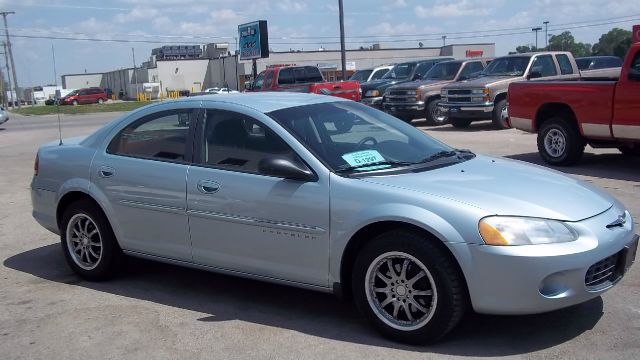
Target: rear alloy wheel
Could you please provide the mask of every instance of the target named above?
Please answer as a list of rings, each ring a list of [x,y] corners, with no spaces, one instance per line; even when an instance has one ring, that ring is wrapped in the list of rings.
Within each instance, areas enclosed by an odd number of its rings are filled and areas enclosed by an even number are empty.
[[[492,118],[492,122],[495,129],[500,130],[508,129],[509,128],[507,108],[507,99],[503,99],[498,101],[494,107]]]
[[[466,308],[466,291],[464,280],[448,255],[428,239],[415,232],[403,230],[393,230],[378,236],[363,248],[356,261],[353,271],[353,293],[356,304],[361,312],[383,335],[398,341],[415,344],[422,344],[435,341],[447,334],[460,320]]]
[[[629,156],[636,157],[640,156],[640,144],[636,145],[628,145],[622,146],[618,148],[620,152],[624,155]]]
[[[103,104],[104,102],[105,101],[101,98],[99,98],[97,102],[99,104]]]
[[[562,117],[554,117],[543,123],[538,133],[537,142],[539,153],[544,161],[551,165],[562,166],[567,166],[576,163],[583,155],[586,144],[576,127]]]
[[[472,121],[468,119],[452,118],[449,120],[453,127],[458,128],[465,128],[469,127],[472,122]]]
[[[98,281],[110,278],[121,268],[124,255],[118,245],[110,225],[100,209],[92,202],[85,200],[81,200],[70,205],[63,215],[61,231],[61,241],[66,260],[72,270],[85,279]]]
[[[425,108],[426,116],[426,121],[427,125],[434,126],[446,124],[448,120],[446,113],[442,111],[438,104],[441,101],[438,99],[433,99],[427,103]]]

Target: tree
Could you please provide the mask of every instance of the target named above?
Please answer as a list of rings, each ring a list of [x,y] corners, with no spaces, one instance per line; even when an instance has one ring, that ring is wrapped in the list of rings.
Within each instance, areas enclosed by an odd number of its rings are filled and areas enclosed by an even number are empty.
[[[516,52],[519,53],[524,53],[533,52],[537,51],[536,47],[531,45],[522,45],[517,47],[516,48]]]
[[[569,51],[576,57],[581,57],[588,56],[592,54],[592,45],[587,43],[576,42],[574,37],[570,31],[565,31],[558,35],[552,35],[549,40],[548,50],[555,51]]]
[[[625,30],[619,28],[615,28],[602,35],[597,43],[593,47],[593,55],[612,55],[624,58],[631,45],[632,34],[631,31]]]

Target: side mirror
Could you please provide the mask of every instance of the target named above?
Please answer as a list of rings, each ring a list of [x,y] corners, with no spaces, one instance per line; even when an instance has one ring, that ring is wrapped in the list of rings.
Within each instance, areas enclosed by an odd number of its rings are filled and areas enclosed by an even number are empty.
[[[540,78],[542,77],[542,73],[539,71],[533,71],[529,73],[526,78],[529,80],[533,79]]]
[[[300,162],[292,162],[291,160],[279,157],[268,157],[261,160],[258,165],[258,171],[263,175],[279,177],[292,180],[296,180],[306,182],[316,181],[316,176],[307,166]]]
[[[629,71],[628,76],[628,80],[633,81],[640,81],[640,72],[636,71],[633,69]]]

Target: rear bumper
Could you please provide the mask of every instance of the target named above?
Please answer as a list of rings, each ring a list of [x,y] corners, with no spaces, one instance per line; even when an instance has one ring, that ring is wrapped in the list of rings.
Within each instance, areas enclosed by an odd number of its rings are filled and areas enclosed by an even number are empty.
[[[494,103],[470,104],[440,103],[439,105],[443,113],[444,113],[450,118],[457,118],[477,120],[486,120],[491,119],[494,108]]]
[[[42,226],[48,230],[58,235],[59,233],[56,216],[56,192],[31,187],[32,213],[33,218]]]
[[[460,244],[447,244],[453,253],[457,256],[466,278],[473,308],[479,313],[512,315],[542,313],[582,303],[598,296],[610,289],[622,279],[631,262],[632,253],[636,248],[638,239],[631,219],[622,227],[608,230],[605,226],[619,215],[619,211],[611,209],[601,215],[576,223],[569,224],[579,233],[579,239],[569,243],[520,246],[495,246]],[[610,260],[615,266],[610,270],[614,273],[602,283],[594,283],[598,286],[586,284],[592,282],[592,275],[605,268],[600,266]]]

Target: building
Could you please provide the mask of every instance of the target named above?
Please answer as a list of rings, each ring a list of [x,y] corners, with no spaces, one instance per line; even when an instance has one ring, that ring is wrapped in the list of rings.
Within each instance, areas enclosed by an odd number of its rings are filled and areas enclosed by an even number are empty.
[[[251,77],[252,61],[238,61],[237,55],[231,55],[228,51],[228,44],[206,44],[202,52],[189,57],[160,58],[158,49],[150,56],[149,61],[144,62],[142,67],[137,69],[129,68],[100,73],[62,75],[62,84],[65,89],[98,86],[111,89],[115,95],[122,94],[124,98],[135,99],[137,93],[148,92],[152,97],[173,92],[199,92],[211,87],[226,87],[236,90],[244,90],[244,83]],[[479,44],[453,44],[442,47],[400,48],[387,48],[377,46],[370,49],[350,50],[346,51],[348,75],[360,69],[365,69],[385,64],[389,64],[438,56],[451,56],[457,59],[473,57],[495,57],[495,43],[481,43]],[[338,79],[341,74],[341,53],[335,50],[270,52],[270,57],[256,60],[258,73],[272,65],[307,65],[318,66],[327,80],[332,81]]]

